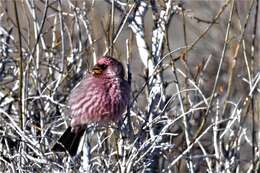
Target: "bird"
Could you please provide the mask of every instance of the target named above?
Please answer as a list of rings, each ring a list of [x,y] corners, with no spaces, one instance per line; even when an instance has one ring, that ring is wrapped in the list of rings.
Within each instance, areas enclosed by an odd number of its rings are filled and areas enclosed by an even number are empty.
[[[121,62],[110,56],[102,56],[93,67],[90,72],[86,76],[71,92],[68,98],[68,112],[71,119],[70,124],[62,135],[52,148],[52,151],[57,152],[61,152],[68,151],[71,156],[74,156],[79,153],[78,148],[81,140],[84,134],[86,128],[89,123],[94,123],[101,124],[109,122],[115,122],[121,119],[123,114],[126,109],[130,99],[130,86],[127,80],[124,79],[125,73],[124,67]]]

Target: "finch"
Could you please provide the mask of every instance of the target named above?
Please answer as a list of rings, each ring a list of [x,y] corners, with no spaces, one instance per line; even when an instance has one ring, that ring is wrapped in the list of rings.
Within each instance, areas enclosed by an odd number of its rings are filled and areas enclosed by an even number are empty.
[[[115,121],[119,120],[122,116],[125,111],[130,99],[130,87],[128,82],[124,78],[125,72],[123,66],[119,61],[114,58],[107,56],[102,56],[98,61],[96,65],[92,68],[91,73],[86,76],[72,91],[70,95],[68,100],[69,112],[71,119],[70,125],[63,134],[55,145],[53,146],[52,151],[58,151],[58,152],[67,150],[72,157],[77,154],[80,141],[84,133],[87,124],[92,123],[101,123]]]

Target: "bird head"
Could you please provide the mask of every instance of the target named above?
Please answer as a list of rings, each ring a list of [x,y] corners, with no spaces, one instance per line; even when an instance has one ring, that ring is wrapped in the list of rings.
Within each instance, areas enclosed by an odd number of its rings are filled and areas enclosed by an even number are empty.
[[[117,60],[113,58],[108,56],[104,56],[99,59],[97,63],[92,69],[92,74],[95,76],[100,77],[98,76],[109,77],[124,77],[124,69],[122,64]]]

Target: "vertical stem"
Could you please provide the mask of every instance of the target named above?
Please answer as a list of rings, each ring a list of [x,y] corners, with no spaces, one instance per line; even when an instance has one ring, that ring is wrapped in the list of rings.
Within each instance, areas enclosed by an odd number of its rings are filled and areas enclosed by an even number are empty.
[[[131,68],[130,63],[132,55],[132,51],[131,47],[132,41],[132,33],[130,33],[130,43],[128,38],[126,41],[127,57],[127,75],[128,83],[130,87],[131,90],[132,75],[131,72]],[[127,108],[127,114],[126,112],[127,120],[128,128],[128,132],[130,135],[131,140],[133,137],[133,131],[131,119],[130,114],[130,105],[128,105]]]
[[[215,154],[216,159],[215,164],[216,165],[215,168],[216,171],[214,172],[220,172],[221,168],[220,162],[221,164],[220,156],[219,141],[218,133],[219,129],[217,122],[219,121],[219,108],[220,110],[219,103],[219,99],[217,99],[216,104],[216,109],[215,124],[213,127],[213,142],[214,146]]]
[[[110,27],[109,32],[110,30],[110,38],[109,38],[111,50],[110,48],[110,55],[113,56],[113,40],[114,26],[114,9],[115,5],[114,4],[114,0],[112,0],[111,16],[111,20]]]
[[[252,114],[252,144],[253,142],[252,150],[252,154],[253,158],[252,161],[253,167],[253,171],[255,171],[256,166],[255,159],[256,161],[256,157],[255,153],[257,152],[256,149],[258,150],[259,149],[255,147],[259,146],[256,143],[256,136],[255,138],[256,132],[256,126],[255,128],[256,117],[255,113],[257,112],[257,106],[254,105],[258,105],[254,102],[258,103],[257,96],[258,95],[252,94],[251,102]],[[257,0],[256,3],[255,11],[254,26],[252,37],[251,54],[251,72],[253,77],[255,74],[255,69],[258,69],[258,67],[255,68],[255,64],[258,64],[256,63],[255,62],[255,57],[256,41],[257,27],[258,15],[259,11],[258,10],[259,4],[259,0]]]
[[[191,142],[190,140],[189,133],[189,126],[187,118],[186,114],[183,118],[184,130],[186,143],[188,147],[189,146]],[[181,93],[178,94],[179,99],[181,104],[182,109],[182,113],[186,112],[186,111],[188,107],[188,99],[189,95],[187,91],[186,93],[185,100],[184,99],[184,104],[183,106],[182,99]],[[183,26],[185,47],[187,51],[188,47],[187,38],[186,30],[186,26],[184,12],[182,8],[182,10]],[[189,155],[188,166],[191,173],[193,173],[194,172],[192,160],[191,154],[189,151]],[[184,66],[187,66],[188,52],[184,55],[185,57],[185,62],[183,63],[187,64]],[[187,89],[188,87],[188,82],[186,77],[185,81],[185,85]],[[187,67],[187,74],[188,72],[187,76],[189,76],[189,71]]]
[[[62,48],[61,55],[62,62],[61,66],[61,70],[63,73],[65,69],[63,68],[67,67],[65,65],[66,61],[65,63],[65,46],[64,31],[65,33],[64,28],[63,18],[62,11],[62,5],[61,0],[57,1],[59,2],[58,5],[59,12],[60,26],[61,41],[62,45],[61,44]]]
[[[18,39],[19,47],[18,45],[19,59],[19,108],[20,126],[23,131],[25,118],[24,115],[24,95],[23,74],[23,62],[22,45],[21,34],[20,25],[18,17],[18,11],[16,1],[17,0],[13,0],[14,4],[15,19],[16,19],[18,34]]]
[[[20,25],[18,17],[18,11],[17,7],[16,0],[13,0],[14,6],[15,17],[17,26],[18,36],[18,40],[19,46],[18,44],[19,60],[19,94],[18,107],[19,111],[20,127],[22,131],[24,128],[25,121],[24,112],[24,76],[23,71],[24,73],[23,66],[23,58],[22,49],[21,30]],[[22,155],[23,151],[24,151],[25,143],[21,142],[19,148],[19,152],[20,154],[18,166],[22,168],[24,164],[24,159]],[[21,169],[19,169],[19,172],[21,172]]]

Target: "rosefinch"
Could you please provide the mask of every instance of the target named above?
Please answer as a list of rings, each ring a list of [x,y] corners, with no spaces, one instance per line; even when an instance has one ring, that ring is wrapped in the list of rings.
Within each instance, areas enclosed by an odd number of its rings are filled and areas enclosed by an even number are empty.
[[[77,153],[78,147],[80,140],[84,133],[85,128],[88,123],[95,122],[99,123],[118,120],[124,112],[128,104],[130,95],[130,87],[128,83],[124,78],[124,70],[123,66],[120,62],[113,58],[108,56],[104,56],[99,59],[97,63],[92,69],[91,74],[88,74],[86,78],[82,80],[78,86],[74,89],[73,89],[71,94],[70,94],[68,103],[70,112],[71,120],[70,125],[52,149],[54,151],[64,151],[65,148],[73,157]]]

